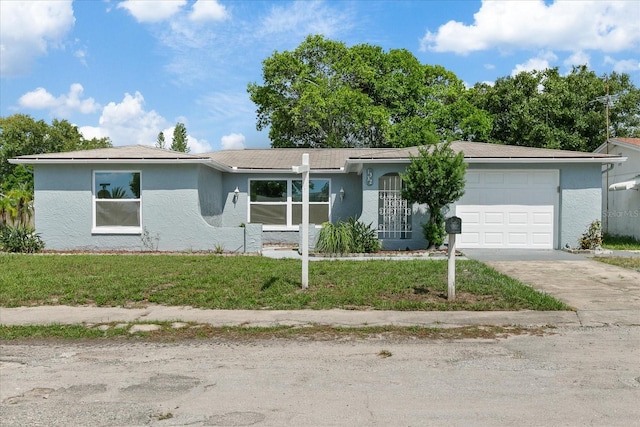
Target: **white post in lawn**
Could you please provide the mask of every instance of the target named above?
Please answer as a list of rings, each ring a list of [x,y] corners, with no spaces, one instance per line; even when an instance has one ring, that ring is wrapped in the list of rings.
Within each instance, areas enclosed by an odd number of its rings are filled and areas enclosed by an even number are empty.
[[[455,248],[456,234],[450,233],[448,236],[449,241],[448,242],[448,291],[447,293],[448,297],[448,301],[455,301]]]
[[[302,155],[302,166],[293,166],[293,172],[302,174],[302,237],[301,241],[302,249],[302,289],[308,289],[308,274],[309,252],[309,170],[310,172],[309,156],[308,152]]]

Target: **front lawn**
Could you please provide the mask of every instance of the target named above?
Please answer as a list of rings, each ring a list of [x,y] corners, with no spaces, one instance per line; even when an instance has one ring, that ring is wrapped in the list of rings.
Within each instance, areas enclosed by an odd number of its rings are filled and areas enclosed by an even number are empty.
[[[633,270],[640,272],[640,258],[622,257],[609,257],[599,256],[593,258],[596,260],[605,263]]]
[[[315,261],[309,263],[309,290],[300,290],[301,264],[300,260],[278,260],[256,256],[179,255],[37,255],[0,254],[0,306],[7,307],[45,305],[143,306],[148,303],[211,309],[320,309],[449,310],[568,310],[566,305],[515,280],[499,273],[484,264],[471,260],[457,260],[456,285],[457,302],[449,303],[446,298],[447,278],[447,262],[428,260],[406,261]]]
[[[640,250],[640,240],[638,240],[632,236],[623,236],[604,233],[603,236],[603,248],[615,250]]]

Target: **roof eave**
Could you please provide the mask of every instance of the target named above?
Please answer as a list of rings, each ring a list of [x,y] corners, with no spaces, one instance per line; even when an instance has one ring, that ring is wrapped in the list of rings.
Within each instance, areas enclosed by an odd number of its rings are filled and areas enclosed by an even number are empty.
[[[608,163],[617,163],[626,161],[627,157],[614,156],[610,157],[589,157],[585,158],[557,157],[551,158],[547,157],[533,158],[535,157],[517,158],[509,158],[505,157],[495,158],[465,158],[465,162],[470,163],[514,163],[518,164],[533,163],[539,164],[542,163],[597,163],[601,164]]]
[[[518,164],[535,163],[601,163],[617,163],[626,161],[628,157],[614,156],[609,157],[577,157],[573,158],[569,157],[481,157],[465,157],[464,160],[467,163],[514,163]],[[360,158],[356,159],[350,158],[345,163],[345,170],[348,172],[361,172],[363,164],[382,164],[397,163],[401,164],[410,163],[411,160],[407,158],[403,159],[368,159]]]
[[[107,163],[130,164],[214,164],[217,166],[223,166],[207,158],[169,158],[157,159],[135,158],[54,158],[14,158],[7,161],[13,164],[102,164]]]
[[[230,170],[231,173],[258,174],[272,174],[276,173],[281,174],[298,174],[291,168],[268,169],[248,168],[244,168],[232,167]],[[312,168],[309,173],[316,174],[336,174],[345,173],[344,168],[336,169],[316,169]]]

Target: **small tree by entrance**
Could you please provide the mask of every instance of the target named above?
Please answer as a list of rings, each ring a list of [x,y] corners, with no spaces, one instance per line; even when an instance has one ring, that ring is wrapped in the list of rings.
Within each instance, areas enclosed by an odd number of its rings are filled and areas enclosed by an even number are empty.
[[[443,208],[459,199],[464,194],[466,165],[464,161],[464,156],[462,152],[456,154],[448,142],[440,144],[419,148],[419,155],[411,158],[410,164],[401,176],[405,184],[402,190],[402,197],[410,203],[426,204],[430,214],[429,221],[423,225],[423,232],[430,249],[438,247],[443,244],[445,235]]]

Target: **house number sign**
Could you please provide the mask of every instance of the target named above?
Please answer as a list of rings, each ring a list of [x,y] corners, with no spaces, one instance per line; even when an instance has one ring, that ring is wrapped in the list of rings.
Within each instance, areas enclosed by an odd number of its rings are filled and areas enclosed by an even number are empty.
[[[372,168],[367,168],[366,171],[366,182],[367,186],[372,186],[373,184],[373,172]]]

